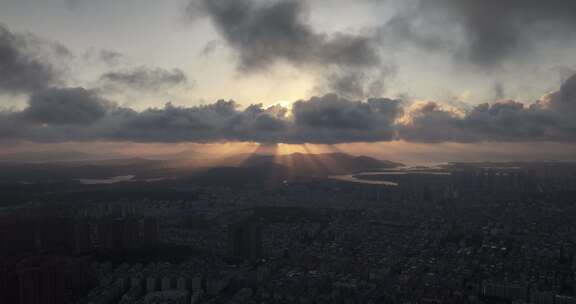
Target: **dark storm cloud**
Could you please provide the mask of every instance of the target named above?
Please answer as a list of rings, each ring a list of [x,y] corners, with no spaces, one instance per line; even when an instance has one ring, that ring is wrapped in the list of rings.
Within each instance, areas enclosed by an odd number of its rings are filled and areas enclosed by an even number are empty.
[[[246,72],[265,69],[279,61],[285,61],[296,65],[331,66],[362,67],[368,68],[380,63],[379,52],[370,37],[340,33],[331,35],[316,32],[304,19],[305,5],[303,1],[295,0],[267,1],[245,0],[193,0],[188,7],[188,16],[195,17],[203,13],[207,14],[217,28],[228,45],[235,50],[239,58],[239,68]]]
[[[103,117],[111,105],[111,103],[99,97],[93,92],[80,88],[73,88],[59,89],[51,88],[33,93],[29,99],[28,106],[22,113],[24,118],[33,122],[43,124],[52,124],[56,125],[65,124],[78,124],[76,125],[90,124]]]
[[[414,3],[393,17],[383,29],[384,39],[393,39],[395,43],[413,42],[417,47],[427,50],[452,50],[457,57],[468,61],[485,68],[496,68],[511,58],[529,53],[534,47],[554,41],[561,43],[575,38],[574,33],[576,26],[576,2],[571,0],[505,0],[416,0],[407,2]],[[453,37],[461,36],[462,41]],[[459,29],[462,33],[458,33],[455,29]]]
[[[393,120],[398,116],[399,108],[397,101],[382,99],[371,99],[366,102],[355,101],[351,101],[341,98],[333,93],[322,97],[314,97],[307,101],[299,101],[293,104],[293,112],[296,125],[304,127],[323,128],[328,129],[343,130],[347,129],[354,130],[371,130],[378,126],[380,122],[386,125],[390,125]]]
[[[36,90],[45,88],[60,81],[61,77],[61,72],[46,59],[38,54],[43,49],[52,53],[56,56],[71,56],[71,52],[66,48],[59,44],[47,42],[31,35],[26,34],[14,33],[0,23],[0,93],[7,93],[11,94],[28,93]]]
[[[363,142],[386,141],[395,139],[395,120],[401,116],[403,111],[399,101],[382,98],[369,99],[365,102],[348,100],[332,94],[321,97],[314,97],[309,100],[294,103],[292,111],[294,119],[293,128],[294,132],[291,136],[291,141],[297,143],[307,142],[314,143],[325,143],[329,144],[347,142]]]
[[[167,89],[179,86],[185,86],[189,84],[186,74],[181,70],[177,68],[170,70],[159,68],[152,68],[144,66],[140,66],[135,68],[108,72],[104,74],[100,77],[100,81],[106,86],[125,88],[140,90],[156,91],[162,89]]]

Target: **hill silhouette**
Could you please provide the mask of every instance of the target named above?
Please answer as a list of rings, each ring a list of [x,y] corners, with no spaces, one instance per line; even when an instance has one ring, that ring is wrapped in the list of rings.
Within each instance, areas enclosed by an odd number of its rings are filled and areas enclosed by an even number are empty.
[[[365,156],[354,156],[343,153],[332,153],[314,154],[294,153],[285,155],[264,155],[260,154],[238,155],[223,161],[224,166],[208,168],[198,171],[191,177],[191,181],[201,184],[240,185],[253,184],[277,184],[284,181],[303,180],[327,177],[331,175],[356,173],[369,170],[400,167],[404,164],[381,160]]]

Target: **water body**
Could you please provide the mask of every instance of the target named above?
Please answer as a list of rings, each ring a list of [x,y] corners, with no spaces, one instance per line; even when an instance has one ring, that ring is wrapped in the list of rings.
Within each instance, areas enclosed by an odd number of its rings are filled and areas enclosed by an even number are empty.
[[[75,179],[81,182],[80,183],[87,185],[106,184],[112,184],[121,182],[125,182],[134,181],[135,176],[133,175],[128,175],[124,176],[117,176],[109,178],[101,179]]]
[[[428,169],[420,167],[414,168],[406,167],[408,168],[399,169],[365,172],[355,174],[341,175],[331,176],[328,178],[341,181],[359,183],[376,185],[395,186],[399,186],[399,183],[394,181],[388,180],[376,180],[369,177],[372,176],[391,176],[389,177],[398,176],[417,175],[440,176],[448,176],[452,174],[450,172],[437,170],[432,168]]]
[[[399,184],[395,182],[387,181],[382,181],[370,180],[362,179],[358,178],[358,176],[363,175],[378,175],[382,172],[364,172],[366,173],[355,174],[343,175],[329,176],[330,180],[331,179],[348,182],[367,184],[377,185],[394,186],[398,186]]]
[[[83,184],[88,185],[109,184],[113,184],[123,182],[153,182],[165,180],[167,178],[157,178],[139,179],[135,179],[136,175],[126,175],[124,176],[118,176],[102,179],[75,179],[78,181]]]

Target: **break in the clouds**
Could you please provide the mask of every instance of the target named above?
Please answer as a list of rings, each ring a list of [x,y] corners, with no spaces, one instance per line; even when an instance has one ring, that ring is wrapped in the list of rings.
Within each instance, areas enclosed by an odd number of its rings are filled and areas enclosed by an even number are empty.
[[[141,90],[156,91],[164,89],[168,89],[180,86],[187,86],[190,84],[187,76],[182,70],[175,68],[170,70],[161,68],[152,68],[145,66],[140,66],[138,67],[107,72],[100,76],[100,81],[104,86],[108,86],[114,88],[119,88]]]
[[[336,92],[347,97],[382,96],[369,94],[375,93],[376,83],[383,89],[385,77],[380,77],[388,69],[384,67],[377,41],[372,34],[332,33],[324,33],[314,28],[306,19],[308,8],[306,1],[296,0],[264,1],[251,0],[191,0],[187,10],[189,17],[207,16],[218,31],[225,42],[236,53],[238,70],[244,73],[256,73],[269,69],[278,63],[287,63],[307,72],[315,74],[319,80],[318,91]]]
[[[354,101],[331,94],[295,102],[290,110],[279,106],[264,107],[260,104],[241,109],[234,101],[221,100],[211,104],[192,107],[180,107],[168,103],[162,108],[152,108],[139,112],[116,104],[100,97],[95,92],[79,88],[54,88],[36,92],[30,97],[28,107],[18,112],[4,112],[0,114],[0,125],[5,127],[0,134],[4,140],[21,140],[50,142],[83,141],[190,142],[247,141],[269,143],[320,143],[325,144],[403,140],[413,142],[459,142],[576,141],[576,76],[572,76],[558,91],[546,95],[534,103],[526,104],[510,100],[478,105],[469,111],[463,112],[445,108],[440,103],[430,102],[407,107],[401,101],[382,98]]]
[[[427,50],[438,50],[452,52],[456,59],[468,61],[478,66],[491,69],[499,67],[508,60],[529,54],[534,49],[550,43],[561,44],[574,40],[576,25],[576,2],[571,0],[508,0],[504,1],[494,0],[416,0],[409,1],[406,9],[400,11],[383,27],[384,39],[391,39],[398,44],[412,43],[418,47]]]
[[[0,93],[16,94],[27,93],[37,90],[46,88],[51,85],[61,82],[63,71],[50,62],[48,56],[71,56],[70,51],[65,47],[56,43],[48,42],[30,34],[15,33],[0,23]]]

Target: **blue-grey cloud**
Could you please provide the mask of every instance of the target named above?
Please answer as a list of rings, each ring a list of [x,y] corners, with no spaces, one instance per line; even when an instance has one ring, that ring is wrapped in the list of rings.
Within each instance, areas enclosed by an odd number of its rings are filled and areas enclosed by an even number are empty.
[[[25,119],[35,123],[53,125],[69,124],[80,125],[90,124],[100,119],[105,116],[112,103],[98,96],[93,92],[79,87],[73,88],[58,89],[52,88],[38,91],[32,94],[29,99],[28,106],[22,113]]]
[[[0,116],[0,125],[9,124],[17,126],[3,131],[0,135],[4,140],[21,140],[49,142],[76,141],[94,141],[101,140],[147,142],[198,142],[237,141],[303,143],[329,143],[390,140],[395,137],[394,122],[402,113],[399,101],[384,99],[371,99],[364,102],[347,100],[334,95],[329,95],[296,102],[292,110],[277,106],[265,107],[258,103],[242,109],[233,101],[220,100],[212,104],[192,107],[180,107],[168,103],[162,108],[151,108],[140,112],[121,106],[97,96],[94,92],[80,88],[53,88],[36,93],[30,97],[28,107],[18,112],[2,112]]]
[[[203,14],[208,15],[227,43],[238,54],[240,70],[247,72],[269,68],[273,64],[280,61],[284,61],[297,65],[309,65],[320,66],[331,65],[353,67],[369,67],[380,64],[380,60],[377,48],[370,37],[340,33],[331,35],[318,32],[304,20],[305,1],[296,0],[266,1],[244,0],[193,0],[188,7],[188,14],[193,17]]]
[[[83,57],[86,61],[93,62],[100,62],[105,64],[111,67],[115,67],[123,63],[127,58],[121,53],[117,51],[106,49],[89,48],[84,54]]]
[[[449,51],[459,60],[465,60],[485,69],[494,69],[511,59],[528,54],[535,48],[551,42],[558,43],[574,42],[576,25],[576,2],[569,0],[508,0],[504,1],[494,0],[407,0],[407,9],[399,11],[382,29],[383,39],[391,39],[396,46],[408,43],[425,50]]]
[[[70,51],[65,47],[59,44],[46,41],[29,34],[15,33],[0,23],[0,93],[17,94],[32,92],[39,89],[43,89],[55,84],[60,83],[62,79],[62,73],[60,69],[52,64],[45,56],[41,56],[41,52],[63,57],[72,56]]]
[[[542,99],[528,105],[510,100],[497,102],[490,104],[481,104],[464,113],[459,113],[449,110],[434,102],[430,102],[418,107],[410,113],[410,122],[399,126],[399,136],[407,141],[430,142],[467,142],[490,141],[504,142],[511,141],[576,141],[576,98],[573,94],[576,90],[576,76],[572,76],[562,87],[560,91],[545,95]]]
[[[233,101],[220,100],[211,104],[189,107],[177,106],[169,103],[161,108],[150,108],[140,112],[99,97],[96,92],[80,88],[51,88],[37,91],[30,96],[27,107],[20,111],[0,111],[0,140],[7,141],[59,142],[80,141],[185,142],[245,141],[271,143],[309,143],[326,144],[404,140],[412,142],[506,142],[557,141],[576,142],[576,75],[564,83],[559,91],[548,94],[531,104],[508,100],[478,105],[468,111],[452,111],[440,103],[430,102],[415,107],[405,108],[403,101],[380,98],[357,101],[330,94],[295,102],[290,109],[279,106],[264,107],[261,103],[243,108]]]
[[[105,86],[118,89],[132,89],[139,90],[156,91],[164,89],[168,89],[180,86],[187,86],[190,84],[187,76],[182,70],[175,68],[171,70],[160,68],[152,68],[145,66],[139,66],[139,67],[106,72],[100,78],[100,82]]]

